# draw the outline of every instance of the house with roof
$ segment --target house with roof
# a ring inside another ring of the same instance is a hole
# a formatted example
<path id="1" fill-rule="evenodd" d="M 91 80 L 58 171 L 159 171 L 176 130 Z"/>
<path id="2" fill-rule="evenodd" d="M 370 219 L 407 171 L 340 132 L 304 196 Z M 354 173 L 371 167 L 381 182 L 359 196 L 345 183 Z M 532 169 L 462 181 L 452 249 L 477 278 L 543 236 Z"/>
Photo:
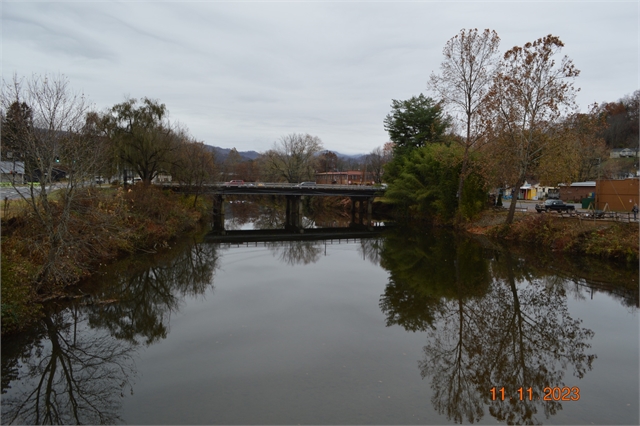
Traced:
<path id="1" fill-rule="evenodd" d="M 560 199 L 566 202 L 579 202 L 585 198 L 594 198 L 596 190 L 596 181 L 585 181 L 583 182 L 574 182 L 569 185 L 560 185 Z"/>
<path id="2" fill-rule="evenodd" d="M 17 183 L 21 184 L 25 182 L 25 173 L 24 162 L 20 161 L 0 161 L 0 182 L 10 182 Z"/>
<path id="3" fill-rule="evenodd" d="M 362 185 L 374 183 L 372 174 L 368 172 L 363 172 L 359 170 L 348 170 L 350 171 L 316 173 L 316 184 L 333 184 L 350 185 L 357 184 Z"/>

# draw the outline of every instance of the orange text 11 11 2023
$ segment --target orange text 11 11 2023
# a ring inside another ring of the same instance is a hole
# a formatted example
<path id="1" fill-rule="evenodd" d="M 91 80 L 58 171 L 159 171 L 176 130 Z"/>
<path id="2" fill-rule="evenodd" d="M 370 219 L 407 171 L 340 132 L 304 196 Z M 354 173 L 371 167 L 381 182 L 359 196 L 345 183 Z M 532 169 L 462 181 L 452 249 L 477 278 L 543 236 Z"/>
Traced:
<path id="1" fill-rule="evenodd" d="M 543 390 L 543 394 L 542 398 L 538 395 L 534 393 L 531 387 L 527 388 L 518 388 L 516 392 L 513 393 L 505 391 L 505 387 L 497 388 L 493 387 L 490 391 L 491 395 L 491 400 L 505 400 L 505 398 L 510 399 L 527 400 L 542 399 L 544 401 L 576 401 L 580 399 L 580 389 L 577 387 L 568 387 L 545 387 Z"/>

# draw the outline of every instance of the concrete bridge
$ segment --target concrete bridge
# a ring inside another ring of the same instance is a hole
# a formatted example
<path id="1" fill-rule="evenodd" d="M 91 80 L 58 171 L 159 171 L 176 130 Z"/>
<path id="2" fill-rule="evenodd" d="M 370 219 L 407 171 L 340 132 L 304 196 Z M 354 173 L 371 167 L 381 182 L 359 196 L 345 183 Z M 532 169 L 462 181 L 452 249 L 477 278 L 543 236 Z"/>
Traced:
<path id="1" fill-rule="evenodd" d="M 382 187 L 351 185 L 291 184 L 286 183 L 218 183 L 205 185 L 201 193 L 212 196 L 213 200 L 213 231 L 224 235 L 226 232 L 224 228 L 225 214 L 225 197 L 230 196 L 257 195 L 283 195 L 286 199 L 286 220 L 285 229 L 303 233 L 304 229 L 302 225 L 302 201 L 304 197 L 319 196 L 326 196 L 347 197 L 351 199 L 351 222 L 355 225 L 362 225 L 369 227 L 372 221 L 372 207 L 375 197 L 382 196 L 386 189 Z M 191 192 L 194 190 L 178 184 L 166 184 L 162 186 L 180 192 Z"/>

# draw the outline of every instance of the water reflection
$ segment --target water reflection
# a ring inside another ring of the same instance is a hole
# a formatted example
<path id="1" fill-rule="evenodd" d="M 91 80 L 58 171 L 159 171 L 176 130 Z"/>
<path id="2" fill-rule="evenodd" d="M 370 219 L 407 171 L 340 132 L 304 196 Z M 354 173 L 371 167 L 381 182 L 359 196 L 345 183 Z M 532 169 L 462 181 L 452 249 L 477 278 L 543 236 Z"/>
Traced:
<path id="1" fill-rule="evenodd" d="M 88 316 L 91 327 L 107 329 L 114 337 L 136 343 L 152 344 L 158 340 L 166 338 L 169 327 L 170 314 L 179 310 L 181 300 L 188 296 L 202 295 L 208 287 L 213 287 L 213 277 L 218 261 L 218 254 L 215 246 L 208 244 L 198 244 L 193 241 L 189 244 L 142 261 L 135 259 L 121 263 L 104 278 L 100 293 L 92 296 L 98 300 L 110 300 L 118 303 L 101 304 Z"/>
<path id="2" fill-rule="evenodd" d="M 380 262 L 380 254 L 384 239 L 381 237 L 373 237 L 369 238 L 350 238 L 323 240 L 280 241 L 266 242 L 263 244 L 272 252 L 273 256 L 282 262 L 291 266 L 298 265 L 305 265 L 318 262 L 325 253 L 326 255 L 327 245 L 342 244 L 357 243 L 357 251 L 361 254 L 363 258 L 378 266 Z"/>
<path id="3" fill-rule="evenodd" d="M 384 245 L 384 237 L 371 237 L 373 238 L 361 239 L 358 248 L 358 252 L 362 255 L 363 259 L 366 259 L 374 265 L 380 265 L 381 259 L 382 248 Z"/>
<path id="4" fill-rule="evenodd" d="M 425 331 L 433 327 L 434 320 L 443 314 L 444 300 L 455 299 L 460 301 L 462 310 L 469 299 L 481 296 L 486 293 L 490 283 L 488 263 L 484 257 L 482 248 L 468 240 L 454 237 L 451 233 L 436 230 L 429 233 L 405 229 L 399 229 L 387 234 L 381 250 L 381 265 L 390 272 L 389 282 L 381 299 L 380 306 L 387 318 L 387 326 L 398 324 L 411 331 Z"/>
<path id="5" fill-rule="evenodd" d="M 149 345 L 168 335 L 170 313 L 176 312 L 185 297 L 201 295 L 213 285 L 213 275 L 217 265 L 218 257 L 215 246 L 188 241 L 172 250 L 153 256 L 121 262 L 108 273 L 98 290 L 78 303 L 63 309 L 52 309 L 40 322 L 37 328 L 21 342 L 2 346 L 2 406 L 2 422 L 24 424 L 111 424 L 122 421 L 118 414 L 124 393 L 134 391 L 130 383 L 135 376 L 134 356 L 140 344 Z"/>
<path id="6" fill-rule="evenodd" d="M 541 401 L 545 387 L 577 386 L 575 380 L 565 381 L 565 372 L 570 371 L 579 380 L 592 368 L 596 355 L 589 352 L 593 331 L 581 327 L 581 320 L 572 318 L 568 313 L 566 292 L 561 278 L 538 275 L 522 261 L 515 258 L 508 252 L 486 253 L 481 246 L 472 241 L 438 233 L 427 235 L 409 232 L 388 237 L 382 252 L 382 265 L 390 271 L 390 280 L 379 305 L 387 317 L 387 325 L 399 324 L 411 331 L 427 331 L 427 345 L 423 348 L 424 358 L 418 362 L 421 376 L 429 379 L 433 390 L 432 403 L 435 409 L 457 423 L 478 421 L 485 415 L 485 406 L 489 407 L 488 413 L 497 420 L 513 424 L 538 424 L 542 420 L 536 415 L 540 412 L 547 418 L 563 408 L 560 401 Z M 505 388 L 506 400 L 491 400 L 490 388 Z M 532 400 L 526 394 L 519 400 L 518 388 L 531 389 Z"/>
<path id="7" fill-rule="evenodd" d="M 526 263 L 528 267 L 534 271 L 537 276 L 562 283 L 567 291 L 580 298 L 592 297 L 597 292 L 603 292 L 616 299 L 624 306 L 634 309 L 640 306 L 640 294 L 638 290 L 639 279 L 637 265 L 626 265 L 613 262 L 606 262 L 591 258 L 577 257 L 568 257 L 555 253 L 538 253 L 515 247 L 510 249 L 512 253 Z"/>
<path id="8" fill-rule="evenodd" d="M 320 258 L 323 252 L 323 243 L 318 241 L 292 241 L 288 242 L 272 242 L 266 243 L 266 247 L 272 252 L 273 256 L 277 258 L 282 262 L 292 266 L 295 265 L 304 265 L 317 262 Z"/>
<path id="9" fill-rule="evenodd" d="M 230 196 L 225 204 L 226 209 L 225 230 L 238 230 L 248 226 L 254 229 L 281 229 L 285 227 L 286 221 L 286 207 L 285 196 L 268 196 L 236 197 Z M 341 227 L 346 228 L 351 225 L 350 215 L 346 212 L 351 208 L 342 204 L 336 209 L 326 208 L 317 204 L 318 200 L 308 199 L 303 204 L 302 228 L 324 228 Z"/>
<path id="10" fill-rule="evenodd" d="M 12 354 L 10 350 L 3 350 L 2 363 L 2 376 L 8 375 L 14 379 L 11 384 L 3 382 L 2 393 L 13 390 L 2 398 L 2 423 L 10 424 L 112 424 L 121 420 L 118 415 L 124 393 L 132 390 L 130 381 L 134 375 L 134 363 L 135 345 L 127 341 L 116 339 L 104 332 L 87 333 L 87 313 L 76 309 L 68 309 L 61 312 L 49 314 L 43 318 L 38 327 L 38 336 Z"/>
<path id="11" fill-rule="evenodd" d="M 570 315 L 567 303 L 569 293 L 586 297 L 595 290 L 615 295 L 625 307 L 637 306 L 637 280 L 621 268 L 612 282 L 597 271 L 612 274 L 605 264 L 589 269 L 565 261 L 533 257 L 530 252 L 502 251 L 488 244 L 440 230 L 430 231 L 398 228 L 374 238 L 349 239 L 349 252 L 355 248 L 361 259 L 388 270 L 388 282 L 378 302 L 388 326 L 399 325 L 408 331 L 420 333 L 417 348 L 423 347 L 414 377 L 432 391 L 430 407 L 453 422 L 478 422 L 488 415 L 496 420 L 513 424 L 539 424 L 562 409 L 562 401 L 541 401 L 545 387 L 580 386 L 580 381 L 598 361 L 590 346 L 595 334 Z M 51 311 L 34 330 L 13 345 L 2 345 L 2 423 L 119 423 L 123 395 L 132 392 L 136 376 L 135 361 L 141 347 L 159 343 L 170 333 L 170 317 L 182 307 L 185 299 L 213 293 L 213 278 L 219 266 L 223 245 L 201 243 L 192 240 L 153 256 L 138 256 L 110 267 L 99 286 L 79 303 Z M 338 240 L 264 243 L 276 259 L 287 265 L 308 265 L 318 262 L 327 252 L 327 247 Z M 505 400 L 491 398 L 490 388 L 505 388 Z M 247 340 L 250 351 L 232 348 L 252 360 L 255 340 Z M 523 401 L 516 392 L 521 386 L 525 390 Z M 240 389 L 242 384 L 224 382 Z M 525 391 L 531 387 L 531 401 Z M 247 259 L 237 250 L 238 259 Z M 318 392 L 334 393 L 335 388 Z M 225 351 L 217 354 L 223 360 Z"/>

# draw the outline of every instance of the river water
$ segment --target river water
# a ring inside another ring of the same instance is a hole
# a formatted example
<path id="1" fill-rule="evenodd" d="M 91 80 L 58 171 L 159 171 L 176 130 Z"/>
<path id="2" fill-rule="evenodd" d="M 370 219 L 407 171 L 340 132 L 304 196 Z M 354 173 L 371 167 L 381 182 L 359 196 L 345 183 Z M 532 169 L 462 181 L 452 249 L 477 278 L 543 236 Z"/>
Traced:
<path id="1" fill-rule="evenodd" d="M 512 424 L 639 424 L 639 337 L 637 268 L 583 260 L 541 257 L 528 251 L 504 250 L 484 240 L 469 239 L 442 231 L 396 228 L 368 238 L 236 244 L 204 242 L 202 236 L 185 239 L 159 253 L 135 256 L 105 269 L 100 277 L 78 290 L 78 299 L 46 308 L 48 315 L 30 331 L 2 342 L 2 423 L 250 424 L 433 424 L 506 422 Z"/>

